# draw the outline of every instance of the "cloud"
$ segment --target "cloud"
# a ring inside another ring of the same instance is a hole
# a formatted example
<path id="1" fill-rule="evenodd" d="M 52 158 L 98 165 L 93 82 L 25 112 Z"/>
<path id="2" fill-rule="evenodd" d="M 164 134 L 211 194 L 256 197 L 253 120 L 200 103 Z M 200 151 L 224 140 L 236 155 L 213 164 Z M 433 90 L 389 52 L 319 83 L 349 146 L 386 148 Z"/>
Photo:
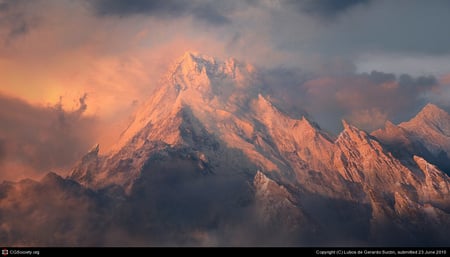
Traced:
<path id="1" fill-rule="evenodd" d="M 142 17 L 123 19 L 115 17 L 99 17 L 92 14 L 90 9 L 86 9 L 86 5 L 78 1 L 65 1 L 44 0 L 33 2 L 27 1 L 26 8 L 17 6 L 5 8 L 2 16 L 15 17 L 15 9 L 20 9 L 25 17 L 35 17 L 39 24 L 28 30 L 24 36 L 17 37 L 8 44 L 0 44 L 0 91 L 23 98 L 33 103 L 44 104 L 50 103 L 55 104 L 59 101 L 59 97 L 63 95 L 63 104 L 68 111 L 79 103 L 71 101 L 88 92 L 89 98 L 85 101 L 90 107 L 87 111 L 89 115 L 116 116 L 118 112 L 125 114 L 133 102 L 141 102 L 150 94 L 169 65 L 185 51 L 197 49 L 215 55 L 222 55 L 225 47 L 214 38 L 207 36 L 209 30 L 214 31 L 221 28 L 208 29 L 207 25 L 193 21 L 186 15 L 178 19 L 167 20 L 156 17 Z M 200 12 L 202 8 L 214 8 L 205 3 L 196 7 L 195 12 Z M 5 36 L 13 27 L 5 25 L 3 29 Z"/>
<path id="2" fill-rule="evenodd" d="M 405 73 L 417 75 L 429 74 L 440 75 L 436 72 L 447 66 L 450 54 L 450 37 L 444 25 L 450 22 L 448 12 L 450 8 L 448 1 L 401 1 L 341 1 L 288 1 L 280 1 L 280 6 L 266 9 L 259 20 L 265 20 L 260 24 L 267 27 L 269 36 L 265 42 L 271 45 L 274 50 L 287 52 L 292 59 L 286 57 L 285 61 L 307 69 L 314 65 L 314 59 L 328 60 L 337 57 L 350 60 L 356 64 L 358 69 L 368 72 L 372 70 L 378 70 L 386 72 Z M 308 12 L 308 5 L 317 6 Z M 333 9 L 333 3 L 343 6 Z"/>
<path id="3" fill-rule="evenodd" d="M 29 15 L 28 9 L 31 6 L 30 1 L 18 0 L 16 1 L 0 1 L 0 34 L 4 41 L 3 44 L 9 44 L 15 39 L 22 36 L 26 35 L 31 29 L 37 25 L 38 21 L 35 15 Z"/>
<path id="4" fill-rule="evenodd" d="M 6 144 L 4 139 L 0 139 L 0 165 L 2 165 L 6 157 L 6 152 L 7 154 L 6 148 Z"/>
<path id="5" fill-rule="evenodd" d="M 365 129 L 370 131 L 378 127 L 388 119 L 394 122 L 404 121 L 416 113 L 420 107 L 427 102 L 426 95 L 439 85 L 433 76 L 421 76 L 413 78 L 412 76 L 404 74 L 398 77 L 389 74 L 377 72 L 373 72 L 369 74 L 360 74 L 353 77 L 336 80 L 333 86 L 335 91 L 333 99 L 339 107 L 343 109 L 343 117 L 360 126 Z M 365 119 L 369 115 L 373 115 L 372 123 L 370 125 L 370 119 Z"/>
<path id="6" fill-rule="evenodd" d="M 432 93 L 427 95 L 427 99 L 429 99 L 429 101 L 434 103 L 445 110 L 450 113 L 450 73 L 449 73 L 442 75 L 438 80 L 439 86 L 433 89 Z"/>
<path id="7" fill-rule="evenodd" d="M 348 117 L 348 119 L 352 121 L 353 124 L 361 128 L 364 128 L 369 131 L 372 131 L 381 127 L 385 125 L 385 123 L 388 119 L 388 115 L 382 111 L 381 111 L 377 108 L 373 108 L 369 109 L 351 110 L 350 114 L 346 116 Z"/>
<path id="8" fill-rule="evenodd" d="M 450 54 L 448 46 L 450 40 L 450 36 L 445 31 L 443 25 L 449 22 L 450 18 L 447 14 L 450 9 L 450 4 L 446 1 L 434 1 L 430 2 L 416 1 L 374 1 L 365 8 L 356 8 L 346 15 L 341 16 L 339 20 L 327 27 L 316 39 L 318 49 L 324 49 L 329 48 L 335 53 L 345 54 L 351 53 L 364 54 L 373 53 L 374 55 L 386 53 L 396 54 L 398 58 L 409 55 L 432 55 L 438 57 L 443 54 Z"/>
<path id="9" fill-rule="evenodd" d="M 177 18 L 181 16 L 186 16 L 190 15 L 199 20 L 207 22 L 216 25 L 222 25 L 230 22 L 229 18 L 226 16 L 226 12 L 230 10 L 230 5 L 225 3 L 214 1 L 192 1 L 170 0 L 132 0 L 128 1 L 122 0 L 94 0 L 90 2 L 96 14 L 102 16 L 116 16 L 123 17 L 135 15 L 144 15 L 155 16 L 159 18 Z"/>
<path id="10" fill-rule="evenodd" d="M 61 0 L 0 0 L 0 91 L 12 96 L 0 95 L 0 179 L 15 180 L 28 177 L 38 177 L 51 170 L 61 173 L 68 169 L 98 141 L 105 150 L 105 145 L 114 143 L 134 108 L 144 102 L 159 84 L 159 80 L 173 60 L 187 50 L 195 50 L 222 58 L 231 56 L 263 68 L 262 81 L 266 91 L 280 107 L 296 117 L 308 114 L 323 127 L 336 133 L 340 132 L 342 118 L 369 131 L 381 126 L 387 119 L 398 122 L 411 118 L 426 102 L 431 101 L 450 108 L 450 75 L 436 80 L 436 74 L 449 74 L 450 38 L 447 27 L 450 22 L 448 1 L 298 0 L 224 1 L 202 0 L 183 1 L 179 0 L 89 0 L 83 1 Z M 168 196 L 184 203 L 210 196 L 192 190 L 187 183 L 178 185 L 194 195 L 184 194 L 181 200 L 171 190 Z M 56 212 L 50 207 L 50 220 L 58 222 L 62 216 L 62 226 L 80 218 L 76 215 Z M 197 210 L 213 221 L 214 216 L 194 208 L 187 208 L 189 217 L 198 222 Z M 30 222 L 42 216 L 40 212 L 30 215 L 29 210 L 35 210 L 34 205 L 27 205 L 33 207 L 21 210 Z M 69 202 L 72 207 L 80 205 L 83 213 L 92 211 L 84 200 Z M 46 190 L 43 196 L 29 197 L 30 203 L 41 203 L 49 199 Z M 204 234 L 200 230 L 198 237 L 214 241 L 214 234 Z M 175 218 L 165 217 L 171 225 L 180 212 L 173 212 Z M 48 225 L 44 222 L 35 226 L 37 232 Z M 66 203 L 62 201 L 51 201 L 56 203 L 55 210 Z M 17 212 L 11 212 L 6 217 L 13 221 Z M 138 229 L 149 228 L 137 222 L 133 225 Z M 205 183 L 206 187 L 217 189 L 216 184 Z M 148 212 L 142 212 L 143 219 L 148 220 Z M 31 232 L 21 222 L 21 230 Z M 124 242 L 118 231 L 117 242 Z M 51 191 L 50 195 L 57 198 L 59 193 Z M 132 216 L 126 222 L 139 221 Z M 87 228 L 82 223 L 76 230 Z M 101 233 L 115 238 L 114 233 Z M 18 204 L 24 199 L 19 193 Z M 64 240 L 71 238 L 69 234 L 65 234 Z M 129 243 L 137 243 L 132 237 Z M 153 187 L 142 187 L 151 191 Z M 149 240 L 142 240 L 143 246 Z"/>
<path id="11" fill-rule="evenodd" d="M 116 225 L 109 222 L 109 216 L 100 214 L 105 213 L 101 206 L 107 206 L 109 203 L 106 196 L 101 198 L 101 205 L 96 194 L 72 181 L 65 180 L 51 172 L 38 182 L 29 179 L 14 183 L 1 183 L 0 187 L 3 193 L 0 203 L 0 233 L 2 240 L 10 245 L 31 246 L 100 246 L 103 242 L 103 238 L 108 237 Z M 108 226 L 103 225 L 108 222 Z"/>
<path id="12" fill-rule="evenodd" d="M 405 121 L 417 113 L 423 105 L 429 101 L 433 101 L 432 97 L 437 95 L 441 86 L 438 80 L 432 76 L 420 76 L 416 77 L 406 74 L 398 76 L 393 74 L 376 71 L 369 73 L 354 73 L 327 75 L 302 73 L 291 70 L 282 72 L 277 71 L 268 74 L 272 79 L 266 79 L 269 92 L 283 109 L 291 113 L 291 115 L 307 113 L 323 127 L 335 133 L 339 133 L 341 129 L 341 119 L 345 119 L 363 129 L 370 131 L 380 127 L 388 120 L 395 122 Z M 279 89 L 279 85 L 290 85 Z"/>
<path id="13" fill-rule="evenodd" d="M 343 0 L 339 1 L 329 0 L 303 0 L 297 1 L 285 1 L 290 6 L 294 6 L 300 11 L 305 13 L 319 18 L 328 20 L 335 18 L 339 15 L 350 9 L 362 4 L 368 4 L 371 0 Z"/>
<path id="14" fill-rule="evenodd" d="M 65 169 L 70 168 L 89 148 L 95 141 L 98 123 L 94 117 L 85 117 L 83 114 L 87 107 L 85 102 L 87 95 L 82 96 L 79 100 L 79 108 L 69 112 L 63 110 L 61 103 L 55 106 L 45 107 L 33 106 L 22 100 L 0 95 L 0 144 L 0 180 L 9 179 L 14 180 L 26 177 L 37 177 L 52 170 L 64 173 Z"/>

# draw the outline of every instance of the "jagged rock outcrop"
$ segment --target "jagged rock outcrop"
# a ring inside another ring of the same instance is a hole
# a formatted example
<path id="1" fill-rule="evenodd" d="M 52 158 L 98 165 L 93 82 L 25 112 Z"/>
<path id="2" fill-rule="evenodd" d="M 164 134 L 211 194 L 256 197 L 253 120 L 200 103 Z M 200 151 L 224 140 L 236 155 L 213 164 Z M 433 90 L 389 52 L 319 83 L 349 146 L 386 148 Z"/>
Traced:
<path id="1" fill-rule="evenodd" d="M 249 200 L 248 206 L 257 206 L 259 219 L 264 226 L 282 227 L 298 236 L 307 232 L 326 233 L 321 224 L 331 221 L 327 225 L 337 231 L 344 216 L 359 214 L 359 220 L 350 226 L 354 231 L 347 235 L 348 240 L 356 239 L 356 235 L 381 243 L 384 234 L 406 235 L 420 231 L 419 223 L 435 222 L 444 226 L 448 226 L 449 179 L 438 167 L 427 163 L 422 157 L 414 157 L 408 162 L 399 157 L 406 152 L 415 152 L 420 142 L 426 151 L 434 156 L 442 152 L 448 152 L 447 134 L 450 130 L 449 115 L 430 104 L 411 121 L 397 126 L 388 122 L 384 131 L 376 131 L 371 135 L 343 121 L 344 129 L 335 139 L 307 118 L 294 119 L 281 111 L 260 91 L 256 69 L 232 59 L 223 62 L 207 56 L 188 52 L 177 61 L 161 82 L 161 86 L 136 114 L 134 120 L 123 134 L 114 151 L 100 158 L 97 170 L 85 169 L 89 175 L 80 176 L 80 168 L 75 169 L 72 178 L 92 188 L 99 189 L 112 185 L 124 186 L 128 194 L 133 194 L 136 181 L 140 181 L 143 173 L 150 178 L 161 169 L 168 169 L 158 163 L 162 160 L 184 163 L 183 166 L 171 165 L 169 169 L 176 173 L 191 170 L 209 178 L 221 176 L 233 179 L 248 200 L 248 193 L 241 185 L 246 184 L 254 191 L 253 200 Z M 316 211 L 331 203 L 343 211 L 322 216 Z M 388 146 L 389 141 L 397 143 L 402 147 L 397 152 Z M 421 241 L 416 236 L 397 243 Z M 439 219 L 434 219 L 430 213 L 438 213 Z M 368 227 L 358 231 L 357 226 Z"/>
<path id="2" fill-rule="evenodd" d="M 93 214 L 81 217 L 86 222 L 105 216 L 101 231 L 108 231 L 115 236 L 101 238 L 103 244 L 134 245 L 345 245 L 448 245 L 449 239 L 442 229 L 448 232 L 450 225 L 450 179 L 443 171 L 450 152 L 450 115 L 430 104 L 411 121 L 396 125 L 387 122 L 385 129 L 369 134 L 343 121 L 344 129 L 337 137 L 329 134 L 308 118 L 293 118 L 277 108 L 263 92 L 256 67 L 231 59 L 223 61 L 197 53 L 188 52 L 177 60 L 148 99 L 134 115 L 132 120 L 110 152 L 100 155 L 98 144 L 84 156 L 66 179 L 58 178 L 62 192 L 74 184 L 81 199 L 93 204 L 86 207 Z M 0 206 L 6 206 L 17 197 L 7 184 L 1 186 Z M 16 238 L 10 236 L 14 228 L 3 229 L 5 241 L 12 244 L 17 243 Z M 51 244 L 52 236 L 39 242 Z M 43 189 L 49 185 L 46 180 L 39 183 Z M 105 228 L 114 223 L 113 233 Z M 6 225 L 6 220 L 0 214 L 0 222 Z M 54 230 L 58 233 L 64 228 L 59 227 Z M 31 193 L 34 187 L 27 187 Z"/>

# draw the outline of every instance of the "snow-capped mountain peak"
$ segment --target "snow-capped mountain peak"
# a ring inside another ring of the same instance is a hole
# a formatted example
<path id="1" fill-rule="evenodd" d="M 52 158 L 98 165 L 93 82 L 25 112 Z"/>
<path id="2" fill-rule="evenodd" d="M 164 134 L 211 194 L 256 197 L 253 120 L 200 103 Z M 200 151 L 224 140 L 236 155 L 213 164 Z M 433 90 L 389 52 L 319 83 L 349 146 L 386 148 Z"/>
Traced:
<path id="1" fill-rule="evenodd" d="M 167 75 L 171 79 L 173 84 L 179 84 L 183 86 L 188 86 L 193 81 L 198 82 L 198 80 L 219 80 L 230 79 L 241 84 L 245 82 L 249 75 L 253 73 L 255 69 L 252 65 L 240 62 L 233 58 L 229 58 L 223 61 L 207 55 L 192 51 L 188 51 L 180 58 L 174 62 Z"/>
<path id="2" fill-rule="evenodd" d="M 364 131 L 350 124 L 345 120 L 342 120 L 343 127 L 343 131 L 339 134 L 337 141 L 344 139 L 348 139 L 353 141 L 356 142 L 369 142 L 369 138 L 368 134 Z"/>
<path id="3" fill-rule="evenodd" d="M 421 116 L 438 115 L 442 115 L 447 116 L 448 114 L 443 110 L 436 105 L 431 103 L 427 103 L 423 108 L 418 114 L 417 116 Z"/>
<path id="4" fill-rule="evenodd" d="M 236 209 L 236 202 L 251 202 L 255 208 L 255 221 L 263 227 L 274 226 L 293 235 L 315 231 L 321 224 L 332 225 L 336 231 L 346 230 L 339 225 L 352 219 L 356 237 L 362 234 L 386 235 L 376 230 L 384 225 L 415 233 L 417 219 L 412 217 L 427 217 L 425 207 L 442 219 L 447 218 L 450 181 L 439 165 L 420 152 L 410 156 L 406 161 L 396 156 L 375 133 L 371 135 L 343 120 L 343 130 L 335 140 L 305 117 L 297 119 L 286 114 L 258 87 L 257 72 L 252 66 L 233 59 L 222 60 L 193 52 L 188 52 L 176 61 L 155 91 L 138 111 L 118 142 L 116 150 L 104 156 L 98 156 L 98 147 L 89 152 L 74 169 L 70 178 L 87 187 L 97 190 L 119 186 L 131 199 L 151 199 L 157 208 L 148 207 L 148 213 L 167 207 L 166 197 L 156 198 L 160 195 L 168 196 L 184 213 L 206 207 L 220 211 L 211 216 L 218 217 L 231 206 Z M 390 133 L 403 136 L 402 150 L 414 149 L 411 138 L 427 138 L 427 147 L 439 155 L 439 151 L 447 151 L 445 137 L 447 113 L 429 104 L 416 119 L 429 125 L 410 131 L 407 123 L 396 125 L 389 123 L 379 134 Z M 198 223 L 197 216 L 205 212 L 198 212 L 192 218 Z M 329 206 L 344 210 L 335 213 Z M 184 193 L 190 201 L 184 201 Z M 166 209 L 172 215 L 173 209 Z M 436 120 L 434 114 L 440 115 Z"/>
<path id="5" fill-rule="evenodd" d="M 445 134 L 446 136 L 450 136 L 450 115 L 446 112 L 433 104 L 427 104 L 414 118 L 407 122 L 400 124 L 400 126 L 405 128 L 409 128 L 413 130 L 417 130 L 418 129 L 422 131 L 427 130 Z"/>

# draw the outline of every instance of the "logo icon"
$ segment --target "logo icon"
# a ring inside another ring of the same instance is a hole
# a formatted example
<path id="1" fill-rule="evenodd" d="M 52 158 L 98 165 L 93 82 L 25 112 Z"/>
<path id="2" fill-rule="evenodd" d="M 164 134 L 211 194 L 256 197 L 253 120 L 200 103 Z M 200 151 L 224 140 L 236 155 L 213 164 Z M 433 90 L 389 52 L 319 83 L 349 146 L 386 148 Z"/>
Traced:
<path id="1" fill-rule="evenodd" d="M 8 254 L 8 250 L 6 249 L 2 249 L 2 254 L 3 256 L 7 256 Z"/>

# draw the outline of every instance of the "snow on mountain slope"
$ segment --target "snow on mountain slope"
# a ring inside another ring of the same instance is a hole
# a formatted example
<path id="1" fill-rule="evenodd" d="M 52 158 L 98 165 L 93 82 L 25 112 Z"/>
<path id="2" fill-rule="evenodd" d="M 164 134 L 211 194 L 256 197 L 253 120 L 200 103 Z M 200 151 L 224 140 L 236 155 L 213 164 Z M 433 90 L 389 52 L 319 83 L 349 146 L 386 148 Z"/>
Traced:
<path id="1" fill-rule="evenodd" d="M 273 235 L 295 245 L 306 243 L 305 234 L 316 243 L 326 239 L 330 244 L 340 237 L 351 242 L 358 240 L 370 245 L 372 239 L 381 244 L 387 242 L 382 236 L 389 234 L 398 236 L 401 240 L 392 242 L 421 242 L 420 231 L 426 231 L 426 235 L 432 235 L 438 227 L 449 227 L 450 179 L 428 157 L 450 152 L 446 144 L 450 129 L 448 115 L 434 106 L 428 106 L 412 121 L 396 126 L 388 122 L 386 128 L 370 135 L 344 121 L 344 130 L 336 137 L 328 134 L 307 118 L 295 119 L 280 110 L 262 92 L 257 68 L 230 58 L 224 61 L 198 53 L 188 52 L 174 63 L 157 88 L 137 112 L 111 152 L 99 156 L 99 146 L 95 146 L 76 166 L 68 178 L 96 192 L 104 192 L 109 197 L 119 196 L 128 200 L 118 210 L 120 223 L 138 235 L 162 243 L 166 241 L 180 242 L 193 245 L 220 240 L 229 244 L 240 245 L 234 238 L 237 232 L 246 234 L 252 245 L 263 242 L 269 245 L 283 245 Z M 405 161 L 401 158 L 415 151 L 415 156 Z M 437 232 L 438 242 L 446 242 L 444 237 Z M 416 151 L 422 144 L 424 151 Z"/>
<path id="2" fill-rule="evenodd" d="M 255 195 L 257 204 L 259 209 L 258 213 L 262 222 L 266 225 L 276 224 L 280 227 L 284 227 L 290 230 L 295 231 L 306 225 L 310 221 L 298 206 L 294 196 L 288 192 L 285 188 L 269 178 L 261 172 L 258 171 L 253 182 L 256 190 Z"/>
<path id="3" fill-rule="evenodd" d="M 446 138 L 450 137 L 450 115 L 440 108 L 433 104 L 427 104 L 414 118 L 407 122 L 401 123 L 400 126 L 408 130 L 413 131 L 415 128 L 415 134 L 424 136 L 428 133 L 435 132 L 430 135 L 426 139 L 436 141 L 443 138 L 444 135 Z"/>
<path id="4" fill-rule="evenodd" d="M 264 110 L 256 109 L 250 110 L 252 103 L 261 98 L 252 66 L 239 63 L 232 59 L 222 62 L 217 61 L 213 58 L 187 52 L 172 68 L 161 81 L 161 85 L 144 105 L 134 116 L 134 120 L 123 133 L 113 152 L 106 158 L 104 164 L 100 165 L 97 171 L 91 171 L 91 176 L 103 181 L 105 177 L 111 177 L 111 166 L 120 166 L 120 160 L 129 159 L 130 163 L 125 167 L 128 171 L 125 180 L 121 182 L 119 176 L 109 179 L 111 183 L 130 185 L 130 181 L 136 178 L 145 161 L 150 153 L 134 156 L 134 153 L 154 149 L 148 145 L 157 143 L 169 147 L 193 146 L 192 134 L 208 134 L 213 135 L 223 142 L 226 147 L 239 149 L 251 160 L 265 170 L 278 170 L 287 168 L 279 157 L 273 154 L 275 151 L 263 127 L 255 125 Z M 78 170 L 72 177 L 80 178 Z M 239 156 L 229 157 L 238 160 Z M 79 167 L 85 166 L 82 161 Z M 85 181 L 80 181 L 85 184 L 90 184 Z M 101 182 L 93 182 L 92 185 Z"/>
<path id="5" fill-rule="evenodd" d="M 115 148 L 119 149 L 125 145 L 130 139 L 146 127 L 151 125 L 160 128 L 177 127 L 172 124 L 159 123 L 174 116 L 184 106 L 189 106 L 199 118 L 204 111 L 210 113 L 218 109 L 225 109 L 232 112 L 237 111 L 240 109 L 237 105 L 241 104 L 241 98 L 245 99 L 248 94 L 245 89 L 251 82 L 254 68 L 249 65 L 239 64 L 236 60 L 232 59 L 222 62 L 217 61 L 213 57 L 197 54 L 190 52 L 186 52 L 183 57 L 176 61 L 169 71 L 161 80 L 158 88 L 140 110 L 135 115 L 134 120 L 124 132 Z M 178 138 L 174 131 L 165 131 L 165 134 L 151 134 L 147 136 L 151 139 L 153 137 L 172 145 L 179 143 Z"/>
<path id="6" fill-rule="evenodd" d="M 445 209 L 450 210 L 450 203 L 449 198 L 450 189 L 449 185 L 450 179 L 447 175 L 443 174 L 436 166 L 429 163 L 423 158 L 418 156 L 413 156 L 414 160 L 417 164 L 425 176 L 425 182 L 422 188 L 423 192 L 422 197 L 422 201 L 426 201 L 435 203 L 439 206 L 443 206 Z"/>
<path id="7" fill-rule="evenodd" d="M 161 81 L 161 85 L 144 105 L 135 115 L 134 120 L 123 134 L 114 151 L 108 156 L 100 157 L 97 171 L 92 171 L 93 165 L 83 159 L 71 178 L 80 178 L 82 167 L 87 165 L 94 182 L 82 181 L 82 183 L 99 188 L 112 184 L 124 185 L 129 189 L 151 155 L 168 148 L 191 148 L 192 154 L 212 166 L 227 165 L 235 160 L 247 159 L 257 168 L 265 172 L 276 171 L 281 182 L 293 185 L 299 184 L 308 190 L 332 196 L 358 199 L 362 193 L 358 188 L 375 187 L 385 190 L 393 190 L 404 185 L 410 185 L 415 188 L 420 184 L 421 176 L 398 161 L 375 140 L 366 133 L 344 122 L 344 130 L 335 141 L 316 125 L 304 118 L 298 120 L 291 118 L 277 109 L 260 91 L 256 69 L 249 65 L 240 63 L 233 59 L 222 61 L 198 53 L 186 52 L 173 66 Z M 434 111 L 445 118 L 445 114 L 429 104 L 413 123 L 407 123 L 398 129 L 402 131 L 415 124 L 430 123 L 428 130 L 432 129 L 440 140 L 438 130 L 445 125 L 432 121 Z M 239 156 L 230 153 L 227 149 L 238 149 Z M 228 153 L 218 155 L 219 148 Z M 356 190 L 353 195 L 346 192 Z M 394 130 L 393 124 L 389 129 Z"/>
<path id="8" fill-rule="evenodd" d="M 450 149 L 450 115 L 435 105 L 431 104 L 427 104 L 422 110 L 421 112 L 408 122 L 401 123 L 399 126 L 408 131 L 411 135 L 413 141 L 417 141 L 423 145 L 430 153 L 438 159 L 442 159 L 436 161 L 450 161 L 449 157 Z"/>
<path id="9" fill-rule="evenodd" d="M 448 173 L 450 172 L 450 115 L 435 105 L 431 104 L 427 104 L 416 116 L 409 121 L 401 123 L 397 126 L 391 123 L 386 125 L 385 129 L 380 129 L 371 133 L 384 144 L 400 159 L 411 159 L 412 155 L 418 155 L 423 157 L 435 164 L 442 170 Z"/>
<path id="10" fill-rule="evenodd" d="M 344 121 L 344 130 L 335 142 L 339 149 L 335 163 L 343 177 L 348 180 L 368 185 L 381 187 L 389 190 L 386 186 L 393 186 L 397 184 L 411 183 L 415 182 L 414 174 L 388 153 L 387 153 L 377 141 L 369 137 L 367 133 L 352 126 Z"/>

